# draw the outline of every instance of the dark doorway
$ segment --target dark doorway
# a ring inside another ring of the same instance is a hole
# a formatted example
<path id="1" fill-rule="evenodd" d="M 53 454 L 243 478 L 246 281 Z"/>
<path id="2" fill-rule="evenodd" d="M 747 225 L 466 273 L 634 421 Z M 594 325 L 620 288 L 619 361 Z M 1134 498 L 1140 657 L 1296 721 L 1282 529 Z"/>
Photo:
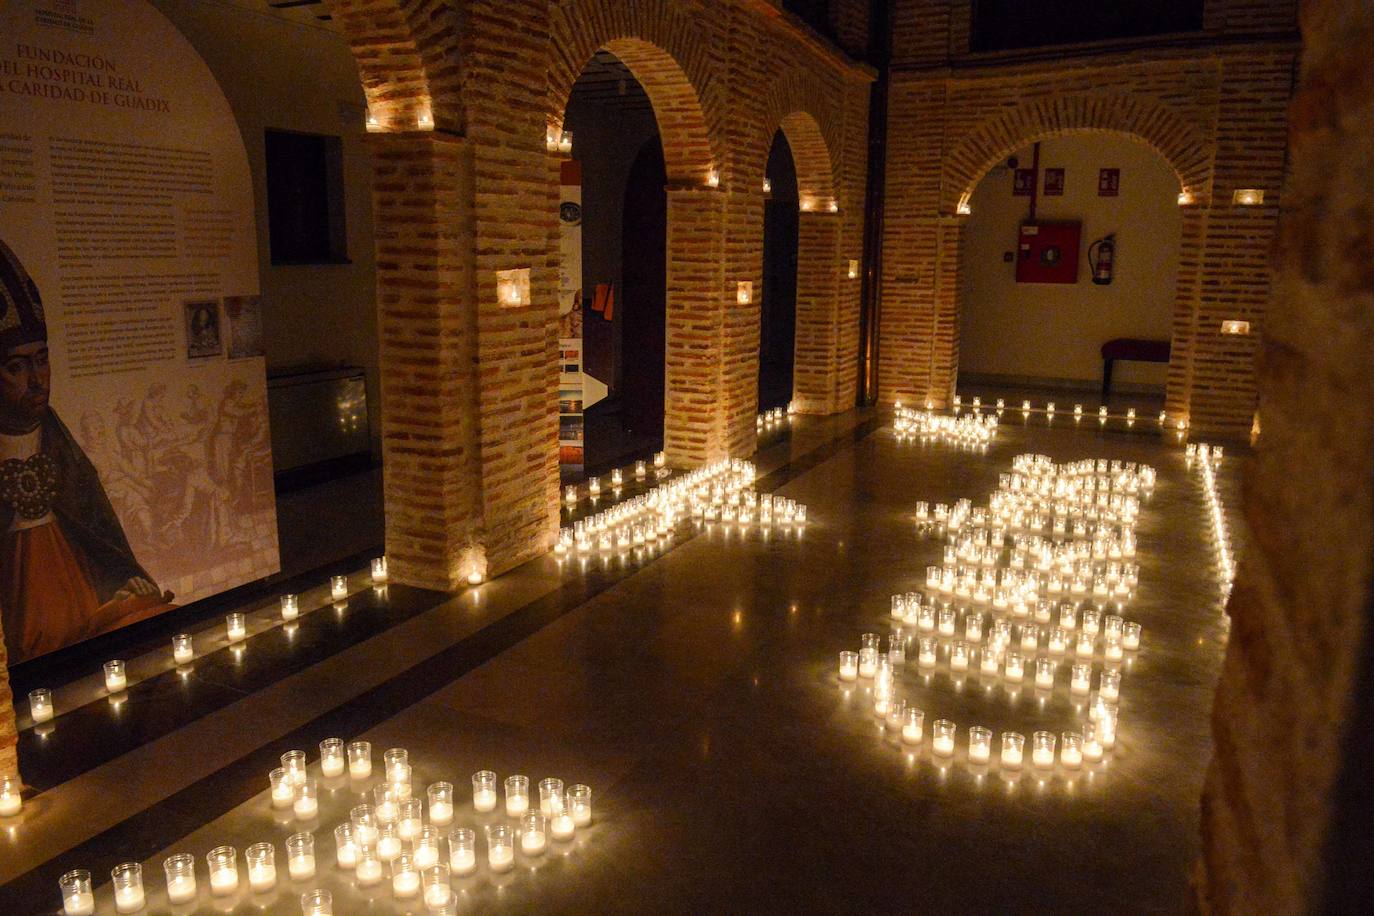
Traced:
<path id="1" fill-rule="evenodd" d="M 661 142 L 656 135 L 643 143 L 631 168 L 624 195 L 622 253 L 623 300 L 621 304 L 623 321 L 619 387 L 625 424 L 631 439 L 662 441 L 664 422 L 666 324 L 666 174 Z"/>
<path id="2" fill-rule="evenodd" d="M 765 170 L 770 189 L 766 196 L 764 219 L 763 292 L 761 307 L 758 398 L 759 412 L 775 407 L 786 407 L 792 398 L 795 338 L 798 245 L 798 188 L 792 152 L 783 132 L 779 130 L 775 135 Z"/>

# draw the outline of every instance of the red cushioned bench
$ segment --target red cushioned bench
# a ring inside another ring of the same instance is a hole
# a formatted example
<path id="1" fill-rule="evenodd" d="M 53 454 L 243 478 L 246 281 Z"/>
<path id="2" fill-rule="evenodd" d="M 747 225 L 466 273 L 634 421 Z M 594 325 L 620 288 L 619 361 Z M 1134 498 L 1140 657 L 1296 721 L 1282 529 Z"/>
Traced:
<path id="1" fill-rule="evenodd" d="M 1117 338 L 1104 343 L 1101 348 L 1101 354 L 1103 361 L 1102 399 L 1104 406 L 1109 398 L 1114 361 L 1119 360 L 1155 362 L 1169 363 L 1171 346 L 1169 341 L 1131 338 Z"/>

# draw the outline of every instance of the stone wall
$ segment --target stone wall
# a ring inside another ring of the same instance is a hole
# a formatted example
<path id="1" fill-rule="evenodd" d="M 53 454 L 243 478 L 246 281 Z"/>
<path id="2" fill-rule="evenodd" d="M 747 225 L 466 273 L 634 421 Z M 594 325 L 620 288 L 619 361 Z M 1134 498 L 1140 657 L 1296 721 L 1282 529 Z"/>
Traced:
<path id="1" fill-rule="evenodd" d="M 1369 908 L 1371 708 L 1371 579 L 1374 574 L 1374 327 L 1374 186 L 1374 71 L 1368 56 L 1374 41 L 1374 8 L 1367 3 L 1315 0 L 1304 5 L 1302 78 L 1289 113 L 1291 162 L 1275 252 L 1275 281 L 1261 353 L 1259 382 L 1261 439 L 1243 500 L 1252 540 L 1230 601 L 1231 637 L 1213 712 L 1214 754 L 1203 798 L 1204 857 L 1198 884 L 1200 909 L 1209 913 L 1362 912 Z"/>
<path id="2" fill-rule="evenodd" d="M 947 0 L 899 0 L 894 11 L 894 68 L 889 106 L 879 397 L 886 404 L 901 399 L 945 404 L 954 391 L 958 362 L 959 272 L 977 267 L 960 263 L 964 205 L 979 179 L 1006 155 L 1038 139 L 1089 130 L 1125 133 L 1150 145 L 1175 169 L 1182 191 L 1184 252 L 1175 293 L 1173 344 L 1167 406 L 1171 421 L 1188 423 L 1197 434 L 1233 438 L 1248 436 L 1255 408 L 1255 355 L 1264 333 L 1264 312 L 1269 290 L 1269 251 L 1277 215 L 1285 158 L 1284 111 L 1290 95 L 1297 44 L 1274 8 L 1291 4 L 1268 4 L 1269 18 L 1256 17 L 1253 3 L 1208 13 L 1218 23 L 1242 21 L 1272 31 L 1234 36 L 1217 27 L 1188 41 L 1070 49 L 1064 53 L 968 54 L 968 5 Z M 1231 195 L 1238 188 L 1264 188 L 1261 206 L 1236 206 Z M 1249 320 L 1252 334 L 1244 337 L 1220 335 L 1222 319 Z"/>
<path id="3" fill-rule="evenodd" d="M 868 89 L 873 75 L 767 0 L 643 0 L 329 0 L 356 57 L 382 159 L 376 190 L 388 549 L 402 581 L 452 589 L 469 574 L 496 574 L 550 548 L 558 521 L 556 311 L 558 154 L 545 141 L 559 135 L 571 88 L 586 62 L 600 48 L 616 53 L 646 89 L 659 124 L 669 182 L 665 449 L 674 463 L 690 465 L 753 451 L 762 266 L 763 174 L 773 134 L 782 127 L 795 147 L 812 206 L 828 230 L 808 235 L 805 328 L 816 329 L 797 350 L 798 402 L 808 411 L 830 414 L 854 403 L 859 281 L 846 278 L 847 260 L 862 256 Z M 496 271 L 529 268 L 532 301 L 515 308 L 496 301 Z M 866 40 L 866 3 L 837 8 L 837 31 L 856 47 Z M 748 303 L 736 301 L 741 280 L 759 293 Z"/>

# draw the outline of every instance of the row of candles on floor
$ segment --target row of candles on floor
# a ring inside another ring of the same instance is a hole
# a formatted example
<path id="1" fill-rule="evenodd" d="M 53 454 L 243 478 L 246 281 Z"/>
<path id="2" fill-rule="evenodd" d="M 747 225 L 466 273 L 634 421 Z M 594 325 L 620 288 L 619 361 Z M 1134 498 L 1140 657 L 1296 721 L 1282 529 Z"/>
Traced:
<path id="1" fill-rule="evenodd" d="M 1186 449 L 1186 459 L 1190 467 L 1196 463 L 1200 473 L 1214 543 L 1216 547 L 1218 568 L 1225 588 L 1228 592 L 1235 577 L 1235 569 L 1228 526 L 1219 493 L 1215 470 L 1222 460 L 1223 447 L 1189 443 Z"/>
<path id="2" fill-rule="evenodd" d="M 925 440 L 936 440 L 950 444 L 972 447 L 986 446 L 995 437 L 998 421 L 994 415 L 965 414 L 961 416 L 948 416 L 903 407 L 899 404 L 896 409 L 894 428 L 899 440 L 918 438 Z"/>
<path id="3" fill-rule="evenodd" d="M 476 830 L 453 825 L 456 809 L 455 786 L 442 780 L 427 787 L 424 799 L 413 797 L 412 770 L 406 748 L 392 748 L 383 753 L 384 781 L 372 788 L 372 803 L 352 807 L 348 821 L 334 828 L 335 863 L 340 870 L 352 872 L 357 887 L 377 887 L 389 876 L 393 898 L 401 902 L 421 899 L 432 910 L 450 905 L 453 898 L 451 879 L 470 876 L 479 869 Z M 567 841 L 592 822 L 592 794 L 586 785 L 567 786 L 557 777 L 539 781 L 537 808 L 532 804 L 528 777 L 516 775 L 504 779 L 504 813 L 517 824 L 495 823 L 484 826 L 487 869 L 498 874 L 514 869 L 516 845 L 529 860 L 543 855 L 551 842 Z M 232 846 L 218 846 L 205 855 L 210 897 L 221 898 L 238 893 L 244 882 L 251 893 L 271 892 L 278 886 L 277 849 L 273 843 L 263 842 L 246 847 L 241 875 L 238 851 Z M 319 815 L 318 781 L 308 773 L 305 751 L 293 750 L 281 756 L 282 765 L 268 774 L 273 808 L 290 808 L 298 821 L 311 822 Z M 371 743 L 330 738 L 320 744 L 320 772 L 327 778 L 370 779 L 373 769 Z M 182 852 L 164 860 L 167 900 L 175 906 L 197 900 L 200 893 L 195 856 Z M 115 904 L 119 914 L 143 911 L 147 901 L 140 864 L 121 863 L 111 873 Z M 317 876 L 316 842 L 312 833 L 298 831 L 285 840 L 287 872 L 292 881 L 311 881 Z M 59 882 L 66 916 L 88 916 L 95 911 L 90 872 L 78 870 L 65 874 Z M 482 770 L 472 776 L 472 809 L 478 814 L 489 815 L 498 809 L 498 775 Z M 446 862 L 441 856 L 442 828 L 448 828 Z M 331 910 L 308 909 L 302 897 L 303 913 L 327 913 Z"/>
<path id="4" fill-rule="evenodd" d="M 636 481 L 645 481 L 649 470 L 648 464 L 643 460 L 637 460 L 631 470 Z M 610 472 L 609 482 L 613 490 L 618 490 L 624 485 L 625 477 L 623 470 L 617 467 Z M 594 499 L 599 496 L 602 490 L 600 477 L 592 477 L 587 480 L 587 497 Z M 658 452 L 653 457 L 653 467 L 657 477 L 666 472 L 666 453 Z M 564 501 L 571 506 L 578 501 L 578 485 L 570 484 L 564 487 Z"/>
<path id="5" fill-rule="evenodd" d="M 786 408 L 778 407 L 772 408 L 757 415 L 756 420 L 756 431 L 763 431 L 767 429 L 772 429 L 790 420 L 796 411 L 794 403 L 790 403 Z"/>
<path id="6" fill-rule="evenodd" d="M 56 716 L 56 709 L 52 692 L 49 688 L 36 688 L 28 693 L 31 720 L 36 725 L 48 722 Z M 129 682 L 128 664 L 122 658 L 103 663 L 103 683 L 108 694 L 116 695 L 127 689 Z M 176 666 L 187 665 L 195 659 L 196 652 L 193 634 L 181 633 L 173 636 L 171 642 L 171 661 Z M 225 616 L 225 636 L 230 645 L 241 642 L 247 637 L 248 620 L 244 613 L 236 612 Z M 300 613 L 299 594 L 288 593 L 280 596 L 278 603 L 280 621 L 286 623 L 296 620 Z M 388 581 L 387 560 L 382 556 L 371 559 L 370 565 L 371 581 L 374 586 L 385 586 Z M 350 595 L 347 576 L 335 575 L 330 578 L 330 597 L 333 602 L 344 601 Z M 0 816 L 18 812 L 6 812 L 4 803 L 0 800 Z"/>
<path id="7" fill-rule="evenodd" d="M 757 472 L 751 463 L 737 459 L 726 459 L 690 472 L 623 503 L 611 507 L 561 530 L 554 552 L 561 556 L 571 552 L 628 550 L 666 536 L 679 518 L 690 517 L 697 520 L 735 522 L 741 525 L 758 524 L 805 525 L 807 508 L 791 499 L 756 493 L 751 489 Z"/>
<path id="8" fill-rule="evenodd" d="M 1133 424 L 1137 419 L 1137 411 L 1135 407 L 1130 408 L 1123 414 L 1112 415 L 1107 406 L 1103 405 L 1098 407 L 1096 415 L 1100 423 L 1104 423 L 1113 416 L 1126 420 L 1128 424 Z M 1042 407 L 1035 407 L 1030 400 L 1021 400 L 1020 411 L 1024 414 L 1043 413 L 1052 418 L 1057 414 L 1056 402 L 1048 402 Z M 1008 409 L 1005 398 L 997 398 L 994 405 L 984 405 L 980 396 L 974 396 L 968 407 L 976 412 L 987 409 L 995 410 L 999 415 Z M 958 415 L 965 407 L 962 396 L 954 395 L 951 405 L 953 412 Z M 1086 415 L 1084 406 L 1080 403 L 1075 403 L 1070 411 L 1077 421 Z M 1168 421 L 1167 411 L 1161 410 L 1157 418 L 1159 425 L 1164 426 Z M 1186 421 L 1179 419 L 1175 425 L 1180 430 L 1186 429 Z M 928 411 L 934 409 L 934 402 L 928 399 L 925 406 Z"/>

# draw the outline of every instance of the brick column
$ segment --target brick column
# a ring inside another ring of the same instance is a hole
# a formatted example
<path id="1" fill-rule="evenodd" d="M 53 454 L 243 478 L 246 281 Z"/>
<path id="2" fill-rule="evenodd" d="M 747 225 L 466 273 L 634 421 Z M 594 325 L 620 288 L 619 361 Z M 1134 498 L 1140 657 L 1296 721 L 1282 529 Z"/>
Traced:
<path id="1" fill-rule="evenodd" d="M 16 716 L 8 671 L 8 659 L 2 627 L 0 629 L 0 776 L 9 776 L 18 775 L 17 748 L 17 731 Z"/>
<path id="2" fill-rule="evenodd" d="M 919 406 L 929 401 L 938 408 L 949 405 L 957 381 L 959 312 L 962 279 L 963 243 L 965 217 L 932 216 L 891 219 L 885 232 L 885 242 L 898 241 L 884 249 L 885 269 L 881 323 L 879 398 L 884 405 L 900 401 Z"/>
<path id="3" fill-rule="evenodd" d="M 374 172 L 374 202 L 383 434 L 386 547 L 392 577 L 399 581 L 442 590 L 455 589 L 482 552 L 482 485 L 478 449 L 476 334 L 472 262 L 471 201 L 472 166 L 469 145 L 463 139 L 433 132 L 370 134 Z"/>
<path id="4" fill-rule="evenodd" d="M 680 186 L 667 188 L 667 321 L 665 407 L 665 450 L 670 462 L 692 466 L 729 456 L 725 405 L 722 398 L 725 311 L 734 301 L 734 289 L 728 289 L 724 271 L 723 230 L 726 195 L 722 191 L 702 186 Z"/>
<path id="5" fill-rule="evenodd" d="M 801 413 L 832 414 L 848 407 L 839 405 L 839 358 L 840 330 L 839 299 L 842 270 L 839 255 L 841 220 L 839 213 L 803 210 L 799 214 L 796 289 L 796 319 L 794 369 L 794 403 Z"/>

